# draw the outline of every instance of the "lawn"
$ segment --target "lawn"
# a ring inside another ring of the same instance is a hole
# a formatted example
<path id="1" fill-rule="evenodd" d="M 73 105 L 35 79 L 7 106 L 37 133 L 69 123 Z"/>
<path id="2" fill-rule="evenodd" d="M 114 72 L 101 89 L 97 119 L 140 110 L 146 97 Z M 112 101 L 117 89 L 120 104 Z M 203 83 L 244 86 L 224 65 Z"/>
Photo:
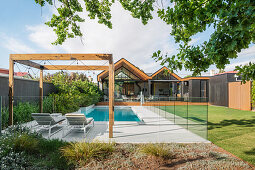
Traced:
<path id="1" fill-rule="evenodd" d="M 206 105 L 178 105 L 174 106 L 161 106 L 155 107 L 161 109 L 159 110 L 152 110 L 156 108 L 151 108 L 151 110 L 158 114 L 175 123 L 204 138 L 208 138 L 207 129 L 208 107 L 207 105 Z M 167 112 L 172 113 L 170 114 L 166 114 Z"/>
<path id="2" fill-rule="evenodd" d="M 210 141 L 235 155 L 252 164 L 255 165 L 255 112 L 247 111 L 243 111 L 222 107 L 213 106 L 209 106 L 208 136 Z"/>

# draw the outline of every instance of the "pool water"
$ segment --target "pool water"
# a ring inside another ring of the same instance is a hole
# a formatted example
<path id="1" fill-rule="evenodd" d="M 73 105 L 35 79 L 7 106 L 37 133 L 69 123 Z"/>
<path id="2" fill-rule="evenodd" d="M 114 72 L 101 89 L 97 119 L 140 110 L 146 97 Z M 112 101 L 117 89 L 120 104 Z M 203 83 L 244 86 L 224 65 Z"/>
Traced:
<path id="1" fill-rule="evenodd" d="M 132 110 L 131 107 L 115 107 L 114 110 L 114 121 L 140 121 L 140 120 L 137 116 Z M 94 117 L 92 118 L 96 121 L 108 121 L 109 119 L 109 108 L 107 107 L 94 107 L 92 111 L 87 113 L 86 112 L 85 110 L 81 109 L 81 112 L 85 114 L 86 117 Z"/>

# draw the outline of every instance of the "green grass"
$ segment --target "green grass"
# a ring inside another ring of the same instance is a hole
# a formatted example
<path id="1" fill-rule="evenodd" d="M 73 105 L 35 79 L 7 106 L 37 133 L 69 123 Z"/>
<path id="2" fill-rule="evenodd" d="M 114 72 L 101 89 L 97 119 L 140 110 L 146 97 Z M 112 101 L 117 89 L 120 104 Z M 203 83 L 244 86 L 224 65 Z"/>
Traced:
<path id="1" fill-rule="evenodd" d="M 207 117 L 207 112 L 208 106 L 206 105 L 177 105 L 175 106 L 159 106 L 160 109 L 168 112 L 173 114 L 174 115 L 178 116 L 180 117 L 175 117 L 175 120 L 177 124 L 187 124 L 187 117 L 190 122 L 188 124 L 197 123 L 199 124 L 206 123 Z M 185 119 L 180 119 L 183 118 Z"/>
<path id="2" fill-rule="evenodd" d="M 208 136 L 210 141 L 235 155 L 252 164 L 255 165 L 255 113 L 250 111 L 244 111 L 233 109 L 222 107 L 213 106 L 209 106 Z"/>
<path id="3" fill-rule="evenodd" d="M 154 110 L 154 112 L 155 112 L 179 125 L 204 138 L 207 138 L 207 123 L 206 125 L 207 120 L 208 112 L 207 113 L 208 107 L 207 105 L 177 105 L 175 106 L 159 106 L 155 108 L 161 108 L 160 109 L 161 111 Z M 165 111 L 170 113 L 172 114 L 165 114 L 164 110 Z M 153 112 L 153 108 L 151 108 Z"/>

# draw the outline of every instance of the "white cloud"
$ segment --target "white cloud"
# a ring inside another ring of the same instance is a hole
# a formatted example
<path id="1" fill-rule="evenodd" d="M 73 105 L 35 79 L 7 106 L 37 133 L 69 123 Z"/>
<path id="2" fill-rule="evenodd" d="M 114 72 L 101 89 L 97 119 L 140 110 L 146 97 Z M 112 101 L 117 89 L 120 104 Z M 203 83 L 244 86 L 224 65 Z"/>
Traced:
<path id="1" fill-rule="evenodd" d="M 53 47 L 50 43 L 55 40 L 54 34 L 50 29 L 43 25 L 35 26 L 27 26 L 28 30 L 31 32 L 29 36 L 30 40 L 37 44 L 40 47 L 46 50 L 52 51 L 57 49 L 62 52 L 73 53 L 112 53 L 115 61 L 119 60 L 121 58 L 125 58 L 137 66 L 142 68 L 147 72 L 152 72 L 157 70 L 159 66 L 159 63 L 151 65 L 151 63 L 155 63 L 151 57 L 153 52 L 160 49 L 164 52 L 174 52 L 174 42 L 170 40 L 170 35 L 171 27 L 162 21 L 155 15 L 154 19 L 150 21 L 147 25 L 143 25 L 140 20 L 133 18 L 128 11 L 125 11 L 117 1 L 112 7 L 112 17 L 113 29 L 109 29 L 104 25 L 97 23 L 97 20 L 91 20 L 83 14 L 85 17 L 86 22 L 81 24 L 81 29 L 84 34 L 84 46 L 81 42 L 80 38 L 73 39 L 69 39 L 59 47 Z"/>
<path id="2" fill-rule="evenodd" d="M 255 62 L 255 59 L 251 59 L 251 61 L 249 58 L 249 60 L 241 62 L 237 62 L 227 65 L 225 68 L 226 71 L 231 71 L 235 69 L 235 66 L 245 65 L 249 63 L 250 62 Z"/>
<path id="3" fill-rule="evenodd" d="M 20 41 L 20 40 L 10 36 L 5 35 L 7 34 L 1 33 L 0 40 L 0 45 L 5 48 L 9 50 L 13 53 L 35 53 L 36 51 L 27 45 L 22 41 Z"/>
<path id="4" fill-rule="evenodd" d="M 56 51 L 57 49 L 58 48 L 50 43 L 54 42 L 56 40 L 56 36 L 52 29 L 47 26 L 43 24 L 39 25 L 33 26 L 26 26 L 26 29 L 30 32 L 29 36 L 29 40 L 37 44 L 40 48 L 50 51 Z"/>
<path id="5" fill-rule="evenodd" d="M 254 56 L 255 54 L 255 45 L 252 46 L 247 49 L 243 49 L 238 55 L 239 57 Z"/>
<path id="6" fill-rule="evenodd" d="M 201 39 L 199 38 L 192 38 L 190 42 L 188 44 L 189 46 L 193 45 Z"/>

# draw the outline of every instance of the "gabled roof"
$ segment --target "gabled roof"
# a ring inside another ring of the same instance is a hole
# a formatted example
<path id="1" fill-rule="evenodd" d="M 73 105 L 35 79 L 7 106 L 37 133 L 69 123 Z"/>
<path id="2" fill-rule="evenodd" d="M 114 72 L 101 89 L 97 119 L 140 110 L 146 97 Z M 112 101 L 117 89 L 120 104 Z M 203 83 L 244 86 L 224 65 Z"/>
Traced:
<path id="1" fill-rule="evenodd" d="M 176 78 L 176 79 L 181 81 L 182 78 L 177 75 L 176 74 L 171 72 L 171 70 L 164 66 L 165 67 L 163 67 L 151 75 L 151 79 L 158 74 L 165 70 L 167 70 L 172 76 Z"/>
<path id="2" fill-rule="evenodd" d="M 114 68 L 116 70 L 123 66 L 124 67 L 135 75 L 140 79 L 144 81 L 151 79 L 155 76 L 160 73 L 164 70 L 166 70 L 174 77 L 178 80 L 182 81 L 182 78 L 177 75 L 176 74 L 171 72 L 171 70 L 166 67 L 165 66 L 160 69 L 154 73 L 150 75 L 148 75 L 127 60 L 123 58 L 121 58 L 121 59 L 116 62 L 115 61 Z M 97 77 L 97 80 L 100 81 L 108 76 L 108 71 L 104 70 L 106 71 L 101 72 Z"/>
<path id="3" fill-rule="evenodd" d="M 124 67 L 128 70 L 134 74 L 140 79 L 144 81 L 150 79 L 150 76 L 149 76 L 137 67 L 130 63 L 130 62 L 123 58 L 121 58 L 121 59 L 116 62 L 115 61 L 114 68 L 116 70 L 123 66 Z M 108 75 L 108 71 L 104 70 L 106 71 L 101 72 L 97 77 L 98 81 L 100 81 L 102 79 L 106 78 Z"/>

